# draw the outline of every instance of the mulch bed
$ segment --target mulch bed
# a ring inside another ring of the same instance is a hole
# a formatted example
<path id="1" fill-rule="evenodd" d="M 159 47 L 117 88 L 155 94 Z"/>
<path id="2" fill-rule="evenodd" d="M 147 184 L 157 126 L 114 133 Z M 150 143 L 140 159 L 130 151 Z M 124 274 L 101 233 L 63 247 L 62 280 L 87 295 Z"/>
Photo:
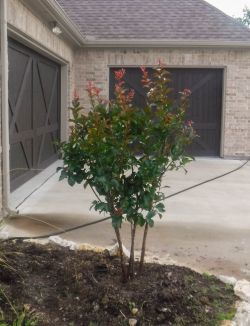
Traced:
<path id="1" fill-rule="evenodd" d="M 126 284 L 121 283 L 118 258 L 110 258 L 107 252 L 99 254 L 89 251 L 74 251 L 51 244 L 45 246 L 37 244 L 24 242 L 6 242 L 0 246 L 0 252 L 5 254 L 14 271 L 0 265 L 0 287 L 4 292 L 5 296 L 0 292 L 0 307 L 2 311 L 2 317 L 10 326 L 16 317 L 5 297 L 6 295 L 17 311 L 21 311 L 23 306 L 29 304 L 39 318 L 38 326 L 105 326 L 128 325 L 129 318 L 134 318 L 138 321 L 137 325 L 188 325 L 192 326 L 219 325 L 219 320 L 233 316 L 236 299 L 232 287 L 224 284 L 214 277 L 199 274 L 187 268 L 174 266 L 167 266 L 156 264 L 146 264 L 144 274 L 135 278 Z"/>

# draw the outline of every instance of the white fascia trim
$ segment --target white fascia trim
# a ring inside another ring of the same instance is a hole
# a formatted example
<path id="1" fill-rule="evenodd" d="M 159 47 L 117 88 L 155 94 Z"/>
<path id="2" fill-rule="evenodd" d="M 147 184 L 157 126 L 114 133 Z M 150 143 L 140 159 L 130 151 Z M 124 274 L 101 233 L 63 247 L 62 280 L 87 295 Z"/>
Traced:
<path id="1" fill-rule="evenodd" d="M 8 52 L 7 29 L 7 0 L 0 0 L 0 22 L 1 26 L 0 30 L 1 34 L 1 67 L 2 89 L 2 95 L 1 112 L 2 150 L 2 196 L 3 212 L 4 216 L 13 214 L 10 208 L 10 174 L 9 151 L 10 147 L 9 142 L 9 118 L 8 95 Z"/>
<path id="2" fill-rule="evenodd" d="M 227 47 L 234 48 L 250 48 L 250 41 L 246 42 L 240 41 L 212 40 L 189 40 L 185 39 L 173 40 L 165 39 L 157 40 L 147 39 L 149 40 L 143 39 L 121 39 L 99 40 L 90 38 L 86 38 L 83 47 L 183 47 L 210 47 L 223 48 Z"/>
<path id="3" fill-rule="evenodd" d="M 56 53 L 49 49 L 43 46 L 40 42 L 35 40 L 27 34 L 16 27 L 8 23 L 8 36 L 15 38 L 18 41 L 29 47 L 50 58 L 54 61 L 58 62 L 60 64 L 68 64 L 68 61 L 64 58 L 60 56 Z"/>
<path id="4" fill-rule="evenodd" d="M 58 3 L 56 0 L 38 0 L 41 5 L 48 10 L 53 18 L 62 26 L 65 33 L 67 33 L 70 38 L 79 46 L 83 45 L 84 42 L 85 44 L 85 36 L 80 32 L 78 28 L 67 15 L 63 9 Z"/>

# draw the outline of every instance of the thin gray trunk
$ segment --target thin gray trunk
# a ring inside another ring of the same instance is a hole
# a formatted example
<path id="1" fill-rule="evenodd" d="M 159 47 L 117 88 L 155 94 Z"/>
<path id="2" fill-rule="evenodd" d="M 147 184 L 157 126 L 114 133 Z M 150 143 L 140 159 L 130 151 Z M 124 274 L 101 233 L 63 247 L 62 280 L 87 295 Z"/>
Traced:
<path id="1" fill-rule="evenodd" d="M 129 272 L 129 276 L 133 278 L 134 276 L 134 247 L 135 241 L 136 229 L 136 225 L 132 223 L 131 224 L 131 247 L 130 252 L 129 269 L 128 267 Z"/>
<path id="2" fill-rule="evenodd" d="M 142 247 L 141 251 L 141 255 L 139 269 L 139 274 L 142 274 L 144 262 L 146 247 L 146 243 L 148 231 L 148 223 L 145 224 L 145 225 L 143 237 Z"/>
<path id="3" fill-rule="evenodd" d="M 127 280 L 127 273 L 125 263 L 123 250 L 121 238 L 119 228 L 115 228 L 115 231 L 118 243 L 120 254 L 120 262 L 122 273 L 122 278 L 123 282 L 126 282 Z"/>

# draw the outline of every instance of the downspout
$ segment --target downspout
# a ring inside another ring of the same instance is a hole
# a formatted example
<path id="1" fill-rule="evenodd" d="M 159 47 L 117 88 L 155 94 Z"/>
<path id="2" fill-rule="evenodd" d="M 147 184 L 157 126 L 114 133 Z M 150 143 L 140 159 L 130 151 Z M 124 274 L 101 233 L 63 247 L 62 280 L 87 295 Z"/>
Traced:
<path id="1" fill-rule="evenodd" d="M 1 117 L 2 121 L 1 125 L 2 137 L 2 194 L 3 214 L 4 216 L 12 214 L 9 207 L 10 187 L 9 170 L 10 172 L 9 157 L 9 127 L 8 104 L 8 49 L 7 26 L 7 0 L 0 0 L 0 7 L 1 39 L 1 65 L 2 87 L 2 98 Z"/>

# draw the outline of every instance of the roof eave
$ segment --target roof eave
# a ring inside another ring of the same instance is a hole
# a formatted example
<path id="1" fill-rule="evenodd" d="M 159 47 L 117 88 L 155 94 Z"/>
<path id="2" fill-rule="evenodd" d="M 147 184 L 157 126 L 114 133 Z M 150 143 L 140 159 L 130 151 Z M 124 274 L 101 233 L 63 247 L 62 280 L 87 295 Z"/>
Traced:
<path id="1" fill-rule="evenodd" d="M 37 4 L 39 3 L 42 7 L 46 8 L 57 22 L 59 23 L 63 30 L 77 46 L 86 47 L 212 47 L 221 48 L 225 47 L 236 48 L 250 48 L 250 37 L 248 41 L 236 41 L 212 39 L 206 40 L 182 39 L 113 39 L 97 39 L 93 37 L 84 35 L 80 30 L 76 24 L 72 21 L 57 1 L 53 0 L 38 0 Z"/>
<path id="2" fill-rule="evenodd" d="M 41 5 L 48 10 L 55 20 L 56 22 L 60 24 L 63 29 L 64 33 L 66 33 L 77 46 L 82 46 L 85 42 L 85 37 L 80 31 L 77 26 L 68 16 L 63 9 L 58 3 L 57 1 L 53 0 L 39 0 L 40 4 Z"/>
<path id="3" fill-rule="evenodd" d="M 247 41 L 239 41 L 217 40 L 194 40 L 180 39 L 176 40 L 166 39 L 160 39 L 156 40 L 150 39 L 102 39 L 102 40 L 86 38 L 84 42 L 83 47 L 210 47 L 223 48 L 227 47 L 232 48 L 250 48 L 250 40 L 246 42 Z"/>

